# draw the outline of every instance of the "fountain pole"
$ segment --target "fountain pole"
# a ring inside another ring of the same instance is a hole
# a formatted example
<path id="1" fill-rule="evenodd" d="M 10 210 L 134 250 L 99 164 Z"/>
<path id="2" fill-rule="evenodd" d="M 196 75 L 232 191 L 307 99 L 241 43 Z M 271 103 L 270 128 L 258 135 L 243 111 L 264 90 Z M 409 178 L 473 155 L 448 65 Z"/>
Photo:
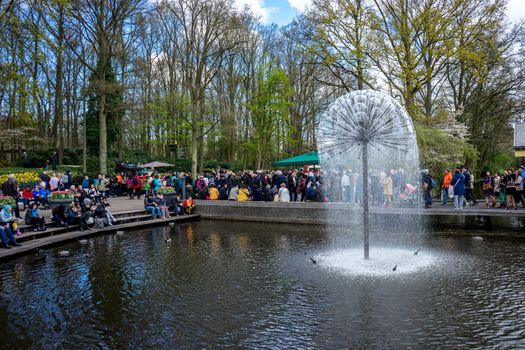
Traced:
<path id="1" fill-rule="evenodd" d="M 368 164 L 368 143 L 364 141 L 362 148 L 362 161 L 363 167 L 362 171 L 363 181 L 363 223 L 364 245 L 364 259 L 369 259 L 369 201 Z"/>

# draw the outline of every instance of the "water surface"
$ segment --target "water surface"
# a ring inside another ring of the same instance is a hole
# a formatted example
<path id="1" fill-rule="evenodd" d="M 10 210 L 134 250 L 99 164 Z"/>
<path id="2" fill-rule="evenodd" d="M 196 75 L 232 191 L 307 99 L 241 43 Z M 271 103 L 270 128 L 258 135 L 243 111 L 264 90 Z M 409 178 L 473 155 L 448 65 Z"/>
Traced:
<path id="1" fill-rule="evenodd" d="M 420 272 L 374 276 L 340 274 L 313 263 L 308 259 L 342 247 L 355 247 L 357 241 L 340 234 L 330 234 L 321 226 L 252 224 L 247 223 L 202 221 L 168 227 L 130 231 L 123 236 L 111 235 L 90 239 L 86 246 L 73 243 L 45 251 L 46 262 L 34 261 L 30 255 L 0 265 L 0 326 L 2 348 L 216 348 L 220 347 L 290 349 L 383 348 L 525 348 L 525 242 L 518 240 L 474 240 L 470 237 L 455 237 L 450 232 L 437 232 L 410 240 L 405 244 L 408 249 L 422 248 L 422 253 L 434 256 L 434 263 Z M 393 233 L 395 246 L 401 246 L 406 239 Z M 69 258 L 58 258 L 58 250 L 70 250 Z"/>

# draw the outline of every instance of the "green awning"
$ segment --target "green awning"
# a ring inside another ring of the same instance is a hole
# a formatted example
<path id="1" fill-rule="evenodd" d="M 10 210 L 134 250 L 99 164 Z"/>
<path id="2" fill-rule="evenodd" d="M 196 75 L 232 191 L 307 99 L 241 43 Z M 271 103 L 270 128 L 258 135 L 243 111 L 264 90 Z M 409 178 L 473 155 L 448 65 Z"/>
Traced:
<path id="1" fill-rule="evenodd" d="M 296 166 L 311 165 L 319 165 L 319 157 L 317 152 L 309 152 L 304 154 L 303 154 L 290 158 L 278 161 L 271 164 L 276 167 Z"/>

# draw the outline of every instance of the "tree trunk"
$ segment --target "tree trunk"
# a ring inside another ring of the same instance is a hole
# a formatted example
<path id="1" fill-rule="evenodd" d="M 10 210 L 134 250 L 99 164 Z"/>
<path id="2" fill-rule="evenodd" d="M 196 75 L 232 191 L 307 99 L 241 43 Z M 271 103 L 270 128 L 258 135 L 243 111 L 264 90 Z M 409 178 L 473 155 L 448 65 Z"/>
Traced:
<path id="1" fill-rule="evenodd" d="M 101 93 L 99 99 L 99 168 L 100 174 L 107 174 L 107 136 L 106 113 L 105 109 L 106 97 L 105 93 Z"/>
<path id="2" fill-rule="evenodd" d="M 192 126 L 191 145 L 191 155 L 192 169 L 191 167 L 193 181 L 197 178 L 198 159 L 198 150 L 199 146 L 198 139 L 198 133 L 199 129 L 198 122 L 199 121 L 198 114 L 198 107 L 197 94 L 191 92 L 190 96 L 191 100 L 191 122 Z"/>
<path id="3" fill-rule="evenodd" d="M 192 168 L 191 166 L 192 177 L 195 181 L 197 175 L 198 157 L 198 129 L 196 125 L 192 125 L 191 152 L 191 158 Z"/>
<path id="4" fill-rule="evenodd" d="M 57 26 L 58 37 L 57 38 L 57 53 L 56 76 L 55 101 L 55 116 L 57 121 L 58 153 L 58 163 L 62 164 L 64 152 L 64 134 L 63 111 L 63 93 L 62 89 L 63 79 L 63 41 L 64 37 L 63 20 L 64 14 L 63 7 L 59 5 L 59 16 Z"/>

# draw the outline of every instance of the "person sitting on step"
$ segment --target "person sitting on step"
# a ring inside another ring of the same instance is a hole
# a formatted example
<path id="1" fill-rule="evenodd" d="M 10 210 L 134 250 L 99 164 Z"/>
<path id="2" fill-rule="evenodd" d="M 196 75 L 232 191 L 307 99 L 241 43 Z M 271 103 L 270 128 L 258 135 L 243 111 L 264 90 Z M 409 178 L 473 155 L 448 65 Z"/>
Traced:
<path id="1" fill-rule="evenodd" d="M 151 193 L 147 193 L 144 199 L 144 207 L 146 211 L 146 212 L 151 213 L 153 221 L 157 218 L 161 219 L 161 215 L 160 208 L 158 205 L 155 201 Z"/>
<path id="2" fill-rule="evenodd" d="M 68 227 L 72 225 L 80 225 L 80 230 L 83 231 L 88 228 L 86 221 L 85 221 L 79 206 L 74 204 L 75 203 L 71 203 L 68 208 L 67 211 L 67 222 L 66 224 Z"/>
<path id="3" fill-rule="evenodd" d="M 106 227 L 110 225 L 110 222 L 107 216 L 107 213 L 105 208 L 103 204 L 101 203 L 96 206 L 96 207 L 93 213 L 95 221 L 95 227 L 96 229 L 100 229 Z"/>
<path id="4" fill-rule="evenodd" d="M 58 227 L 62 227 L 66 226 L 67 222 L 67 218 L 66 213 L 67 209 L 65 204 L 61 204 L 52 209 L 52 222 L 54 222 L 57 226 Z"/>
<path id="5" fill-rule="evenodd" d="M 37 203 L 33 203 L 31 209 L 26 212 L 26 224 L 34 226 L 33 227 L 34 231 L 45 231 L 46 229 L 45 221 L 44 216 L 40 214 L 38 209 L 38 205 Z"/>
<path id="6" fill-rule="evenodd" d="M 10 226 L 15 220 L 12 214 L 12 207 L 9 205 L 4 205 L 3 209 L 0 212 L 0 234 L 2 242 L 2 246 L 9 249 L 12 246 L 19 246 L 20 244 L 16 242 L 16 240 L 10 227 Z"/>
<path id="7" fill-rule="evenodd" d="M 170 216 L 169 210 L 166 203 L 166 199 L 164 197 L 162 193 L 157 193 L 156 197 L 154 199 L 160 209 L 161 217 L 162 218 L 169 218 Z"/>
<path id="8" fill-rule="evenodd" d="M 103 197 L 105 198 L 102 198 L 101 202 L 105 209 L 106 214 L 109 225 L 110 226 L 112 226 L 117 223 L 117 221 L 114 215 L 111 213 L 110 206 L 109 202 L 107 197 Z"/>
<path id="9" fill-rule="evenodd" d="M 33 191 L 31 186 L 29 185 L 27 185 L 25 189 L 22 192 L 22 200 L 25 208 L 27 209 L 31 207 L 32 202 L 36 201 L 35 200 L 33 196 Z"/>

